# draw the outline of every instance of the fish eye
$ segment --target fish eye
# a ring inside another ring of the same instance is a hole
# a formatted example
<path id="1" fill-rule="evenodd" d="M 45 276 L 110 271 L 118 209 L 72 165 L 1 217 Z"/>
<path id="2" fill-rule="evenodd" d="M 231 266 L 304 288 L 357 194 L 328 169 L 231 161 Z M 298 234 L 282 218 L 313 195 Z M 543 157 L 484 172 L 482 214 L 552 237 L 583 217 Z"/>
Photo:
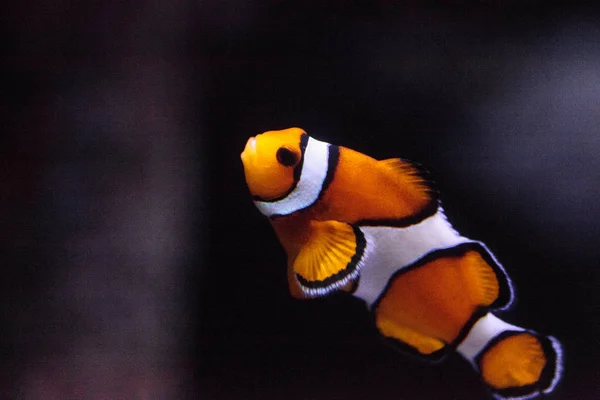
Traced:
<path id="1" fill-rule="evenodd" d="M 280 147 L 277 151 L 276 156 L 279 163 L 287 167 L 291 167 L 297 163 L 298 159 L 297 155 L 291 150 L 287 148 L 283 147 Z"/>

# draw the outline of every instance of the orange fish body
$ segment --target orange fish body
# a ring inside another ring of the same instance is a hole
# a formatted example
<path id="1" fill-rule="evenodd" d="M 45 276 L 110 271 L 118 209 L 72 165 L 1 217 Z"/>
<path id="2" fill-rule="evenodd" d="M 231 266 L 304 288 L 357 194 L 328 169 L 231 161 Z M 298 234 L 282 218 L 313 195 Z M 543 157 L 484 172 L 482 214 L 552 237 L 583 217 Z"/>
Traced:
<path id="1" fill-rule="evenodd" d="M 508 308 L 512 302 L 512 285 L 503 268 L 483 243 L 466 238 L 457 233 L 446 219 L 435 192 L 417 167 L 400 159 L 378 160 L 344 147 L 332 145 L 312 138 L 298 127 L 284 130 L 267 132 L 249 140 L 241 156 L 248 185 L 258 209 L 269 218 L 288 257 L 288 279 L 291 295 L 301 298 L 322 296 L 337 290 L 346 291 L 364 300 L 374 313 L 376 325 L 382 336 L 405 351 L 432 361 L 438 360 L 455 349 L 481 374 L 482 379 L 498 398 L 530 398 L 553 390 L 561 375 L 561 347 L 556 339 L 506 323 L 489 311 Z"/>

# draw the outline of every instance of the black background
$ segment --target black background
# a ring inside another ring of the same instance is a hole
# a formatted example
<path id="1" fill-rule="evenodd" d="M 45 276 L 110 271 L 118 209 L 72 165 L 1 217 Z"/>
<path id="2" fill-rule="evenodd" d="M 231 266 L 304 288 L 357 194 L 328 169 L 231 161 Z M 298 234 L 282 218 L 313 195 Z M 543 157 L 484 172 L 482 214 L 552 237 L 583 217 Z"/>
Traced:
<path id="1" fill-rule="evenodd" d="M 253 207 L 243 181 L 239 155 L 248 137 L 266 130 L 300 126 L 319 139 L 357 149 L 376 158 L 402 157 L 417 160 L 429 168 L 436 179 L 449 220 L 465 235 L 485 241 L 504 264 L 516 284 L 518 303 L 505 317 L 514 323 L 554 335 L 564 343 L 566 354 L 565 379 L 555 398 L 595 398 L 600 392 L 597 362 L 598 307 L 597 232 L 595 223 L 579 222 L 598 216 L 599 207 L 592 200 L 578 198 L 569 185 L 593 184 L 582 193 L 598 200 L 599 172 L 577 156 L 579 147 L 589 146 L 585 138 L 598 137 L 597 126 L 586 132 L 580 126 L 546 127 L 552 108 L 538 97 L 545 95 L 536 85 L 565 85 L 551 74 L 562 67 L 559 53 L 577 45 L 586 58 L 587 23 L 595 24 L 586 11 L 568 8 L 490 7 L 481 3 L 467 10 L 454 7 L 397 7 L 384 3 L 367 2 L 352 6 L 343 4 L 297 7 L 278 3 L 260 10 L 260 22 L 248 29 L 211 42 L 207 127 L 217 134 L 208 141 L 211 153 L 205 166 L 213 172 L 207 210 L 211 214 L 202 302 L 203 386 L 216 398 L 367 399 L 447 399 L 487 398 L 469 365 L 455 355 L 439 366 L 425 366 L 393 352 L 378 339 L 362 302 L 346 296 L 302 302 L 289 298 L 285 275 L 285 257 L 266 219 Z M 594 138 L 593 156 L 598 167 L 598 141 Z M 583 106 L 567 103 L 566 115 Z M 558 178 L 571 169 L 567 186 Z M 532 113 L 528 101 L 540 102 Z M 494 110 L 514 106 L 510 111 Z M 488 149 L 500 143 L 501 149 Z"/>
<path id="2" fill-rule="evenodd" d="M 127 2 L 79 5 L 30 1 L 7 9 L 7 88 L 4 103 L 11 139 L 4 139 L 3 204 L 4 233 L 5 271 L 2 324 L 10 327 L 2 335 L 6 387 L 31 385 L 30 366 L 56 359 L 57 367 L 70 361 L 62 355 L 82 352 L 76 345 L 87 330 L 72 324 L 71 296 L 61 297 L 62 286 L 49 284 L 78 269 L 56 263 L 69 235 L 78 235 L 81 229 L 50 218 L 58 210 L 45 201 L 47 192 L 68 194 L 99 174 L 121 172 L 138 161 L 136 147 L 132 145 L 122 163 L 106 163 L 115 157 L 112 145 L 125 136 L 133 143 L 144 136 L 158 154 L 162 136 L 176 135 L 187 155 L 170 157 L 156 168 L 179 172 L 179 160 L 187 157 L 187 170 L 173 176 L 195 184 L 178 194 L 188 240 L 175 244 L 186 256 L 175 262 L 181 281 L 165 288 L 179 293 L 169 312 L 173 318 L 156 326 L 176 343 L 169 359 L 159 358 L 162 372 L 147 379 L 185 375 L 181 397 L 214 399 L 484 399 L 489 397 L 470 366 L 456 354 L 435 367 L 421 363 L 390 350 L 378 337 L 365 306 L 359 300 L 343 295 L 308 301 L 296 301 L 288 295 L 284 255 L 267 220 L 253 206 L 244 181 L 239 155 L 249 137 L 268 130 L 299 126 L 318 139 L 349 147 L 380 159 L 398 157 L 418 161 L 432 171 L 448 218 L 463 235 L 486 242 L 503 264 L 516 286 L 517 304 L 502 316 L 509 322 L 558 337 L 566 349 L 564 381 L 550 399 L 594 399 L 600 397 L 600 306 L 597 222 L 600 218 L 600 30 L 597 11 L 572 2 L 551 6 L 542 1 L 514 2 L 473 1 L 423 5 L 419 2 L 257 2 L 240 0 L 225 2 Z M 128 122 L 128 103 L 119 103 L 120 94 L 135 105 L 155 96 L 161 99 L 151 111 L 165 118 L 145 126 L 132 121 L 133 139 L 108 127 L 97 140 L 98 125 L 120 111 Z M 69 385 L 38 389 L 38 398 L 97 398 L 98 393 L 73 390 L 91 380 L 112 387 L 111 373 L 71 376 Z M 103 86 L 106 79 L 125 83 L 108 112 L 91 121 L 84 116 L 97 107 L 83 87 Z M 61 166 L 74 166 L 84 176 L 48 190 L 49 177 Z M 142 91 L 149 81 L 122 70 L 132 60 L 149 60 L 141 70 L 165 84 Z M 160 289 L 155 289 L 148 304 L 131 305 L 133 310 L 162 310 Z M 124 285 L 107 291 L 112 298 L 141 284 L 135 271 Z M 74 197 L 75 209 L 99 195 L 93 182 L 83 195 Z M 143 398 L 125 385 L 113 388 L 112 397 Z M 135 355 L 131 381 L 152 361 Z M 117 340 L 99 347 L 123 352 L 127 345 Z M 159 282 L 175 270 L 166 268 L 150 282 Z M 164 398 L 159 391 L 150 389 L 150 398 Z M 92 230 L 100 222 L 83 218 Z M 135 354 L 156 351 L 142 346 Z M 105 343 L 107 333 L 91 343 Z M 126 212 L 134 212 L 143 195 Z M 106 326 L 120 326 L 110 317 Z M 146 24 L 135 24 L 144 15 Z"/>

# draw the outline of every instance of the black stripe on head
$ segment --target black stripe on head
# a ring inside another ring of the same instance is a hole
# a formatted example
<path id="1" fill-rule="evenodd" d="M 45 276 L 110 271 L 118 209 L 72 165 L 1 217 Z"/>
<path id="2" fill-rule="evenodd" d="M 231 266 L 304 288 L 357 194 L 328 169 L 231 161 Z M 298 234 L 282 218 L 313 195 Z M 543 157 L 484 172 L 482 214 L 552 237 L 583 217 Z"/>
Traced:
<path id="1" fill-rule="evenodd" d="M 295 181 L 294 187 L 296 186 L 299 181 L 301 177 L 302 170 L 304 161 L 305 151 L 308 143 L 309 137 L 306 133 L 303 133 L 300 138 L 299 148 L 300 150 L 301 156 L 299 161 L 297 165 L 295 166 L 294 171 L 294 183 Z"/>
<path id="2" fill-rule="evenodd" d="M 289 189 L 284 193 L 277 197 L 269 199 L 265 199 L 257 195 L 252 196 L 253 201 L 270 202 L 276 202 L 281 200 L 285 198 L 294 191 L 300 181 L 304 160 L 305 149 L 306 149 L 308 143 L 309 137 L 306 133 L 303 133 L 300 138 L 299 146 L 301 155 L 298 164 L 294 167 L 293 176 L 293 182 Z"/>
<path id="3" fill-rule="evenodd" d="M 305 287 L 311 289 L 315 289 L 326 288 L 331 285 L 342 280 L 355 272 L 358 265 L 364 254 L 366 244 L 366 240 L 360 228 L 352 226 L 356 242 L 356 249 L 355 253 L 344 269 L 333 275 L 323 280 L 315 281 L 311 281 L 307 280 L 298 274 L 296 276 L 300 284 Z"/>
<path id="4" fill-rule="evenodd" d="M 516 387 L 501 389 L 497 389 L 487 386 L 495 393 L 505 398 L 522 397 L 537 394 L 541 395 L 545 391 L 552 385 L 555 375 L 560 373 L 557 369 L 557 355 L 550 339 L 535 332 L 527 330 L 523 331 L 512 331 L 508 330 L 501 333 L 490 341 L 475 358 L 476 365 L 481 371 L 481 362 L 486 352 L 498 343 L 511 336 L 515 336 L 521 334 L 529 334 L 535 337 L 539 340 L 543 352 L 546 359 L 546 364 L 543 369 L 538 380 L 532 384 Z"/>
<path id="5" fill-rule="evenodd" d="M 323 193 L 327 190 L 334 178 L 334 175 L 338 165 L 339 161 L 340 153 L 339 146 L 331 145 L 330 143 L 329 148 L 328 165 L 328 169 L 327 174 L 322 186 L 321 191 L 319 195 L 319 199 L 322 197 Z"/>

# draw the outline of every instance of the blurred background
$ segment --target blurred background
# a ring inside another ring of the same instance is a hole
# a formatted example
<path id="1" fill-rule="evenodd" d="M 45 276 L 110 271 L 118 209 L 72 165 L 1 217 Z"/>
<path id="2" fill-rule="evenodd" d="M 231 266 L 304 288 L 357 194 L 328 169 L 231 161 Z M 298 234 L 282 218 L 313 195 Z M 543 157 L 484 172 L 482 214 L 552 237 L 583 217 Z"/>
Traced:
<path id="1" fill-rule="evenodd" d="M 374 1 L 343 2 L 229 1 L 137 1 L 81 2 L 26 0 L 3 5 L 4 56 L 2 108 L 5 134 L 0 140 L 0 325 L 0 398 L 31 399 L 490 399 L 468 364 L 455 355 L 436 367 L 422 364 L 390 350 L 378 337 L 365 306 L 355 298 L 339 295 L 312 301 L 294 301 L 287 292 L 284 255 L 269 224 L 254 207 L 246 189 L 239 155 L 248 137 L 267 130 L 299 126 L 318 139 L 350 147 L 377 158 L 401 157 L 423 163 L 436 178 L 448 218 L 463 235 L 485 241 L 505 266 L 516 286 L 518 302 L 504 319 L 558 337 L 566 351 L 565 377 L 552 399 L 600 399 L 600 260 L 598 248 L 600 209 L 600 27 L 598 11 L 575 2 L 485 1 L 435 3 Z"/>

